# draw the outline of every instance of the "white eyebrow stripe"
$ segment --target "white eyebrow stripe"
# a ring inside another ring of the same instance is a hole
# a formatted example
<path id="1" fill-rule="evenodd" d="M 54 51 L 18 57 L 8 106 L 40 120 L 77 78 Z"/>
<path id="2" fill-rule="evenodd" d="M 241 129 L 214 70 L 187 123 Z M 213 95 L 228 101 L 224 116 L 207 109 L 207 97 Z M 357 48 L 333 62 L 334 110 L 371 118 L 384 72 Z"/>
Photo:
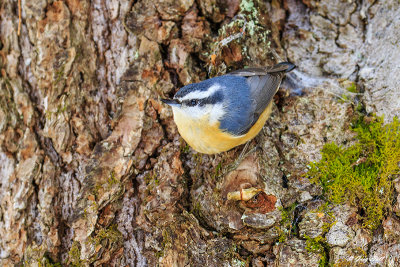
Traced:
<path id="1" fill-rule="evenodd" d="M 216 92 L 222 89 L 222 85 L 221 87 L 219 84 L 215 84 L 213 85 L 206 90 L 208 91 L 195 91 L 191 92 L 180 99 L 182 101 L 190 99 L 203 99 L 208 97 L 212 95 Z"/>
<path id="2" fill-rule="evenodd" d="M 210 112 L 210 120 L 209 118 L 210 124 L 213 124 L 219 121 L 225 114 L 225 112 L 222 104 L 215 104 L 213 105 L 212 106 L 212 112 Z"/>

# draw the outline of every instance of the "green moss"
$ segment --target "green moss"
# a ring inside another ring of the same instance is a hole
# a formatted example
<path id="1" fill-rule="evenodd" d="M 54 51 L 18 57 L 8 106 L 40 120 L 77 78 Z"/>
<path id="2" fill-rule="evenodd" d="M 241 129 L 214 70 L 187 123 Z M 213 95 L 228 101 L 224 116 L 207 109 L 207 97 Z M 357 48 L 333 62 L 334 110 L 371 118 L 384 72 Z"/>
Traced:
<path id="1" fill-rule="evenodd" d="M 193 155 L 193 160 L 196 164 L 195 165 L 195 169 L 194 173 L 195 177 L 201 177 L 202 175 L 202 168 L 201 168 L 203 165 L 203 155 L 201 153 L 197 153 Z"/>
<path id="2" fill-rule="evenodd" d="M 281 212 L 281 214 L 282 218 L 281 223 L 285 223 L 290 222 L 290 224 L 293 218 L 293 214 L 295 209 L 297 205 L 297 203 L 293 203 L 293 204 L 287 207 L 288 208 L 279 207 L 279 209 Z"/>
<path id="3" fill-rule="evenodd" d="M 219 177 L 222 173 L 222 162 L 223 161 L 219 162 L 215 169 L 213 176 L 213 179 L 215 179 Z"/>
<path id="4" fill-rule="evenodd" d="M 357 93 L 357 88 L 355 83 L 353 82 L 352 81 L 351 85 L 346 88 L 346 90 L 353 93 Z"/>
<path id="5" fill-rule="evenodd" d="M 192 204 L 191 211 L 192 215 L 193 213 L 197 218 L 201 217 L 201 206 L 200 202 L 199 202 L 195 200 L 194 200 Z"/>
<path id="6" fill-rule="evenodd" d="M 342 103 L 349 102 L 350 100 L 349 96 L 345 94 L 343 94 L 339 97 L 341 98 L 337 101 L 340 103 Z"/>
<path id="7" fill-rule="evenodd" d="M 54 76 L 55 76 L 54 80 L 54 85 L 57 85 L 63 78 L 64 80 L 64 73 L 65 65 L 62 65 L 57 71 L 56 69 Z"/>
<path id="8" fill-rule="evenodd" d="M 99 195 L 99 193 L 102 188 L 102 184 L 98 183 L 95 185 L 94 184 L 93 190 L 93 194 L 95 197 L 97 199 Z"/>
<path id="9" fill-rule="evenodd" d="M 310 252 L 318 254 L 321 258 L 319 262 L 319 266 L 329 266 L 328 263 L 327 246 L 325 238 L 319 236 L 315 238 L 310 238 L 309 236 L 305 235 L 306 241 L 306 250 Z"/>
<path id="10" fill-rule="evenodd" d="M 163 248 L 165 248 L 171 244 L 172 242 L 171 235 L 170 237 L 169 229 L 164 229 L 162 233 L 163 239 L 162 244 Z"/>
<path id="11" fill-rule="evenodd" d="M 356 107 L 355 106 L 355 111 L 361 114 L 366 113 L 365 110 L 365 108 L 363 104 L 362 103 L 358 103 Z"/>
<path id="12" fill-rule="evenodd" d="M 79 242 L 75 241 L 74 241 L 68 254 L 69 256 L 69 265 L 78 267 L 79 266 L 84 266 L 83 262 L 80 257 L 81 255 L 80 246 Z"/>
<path id="13" fill-rule="evenodd" d="M 323 219 L 322 232 L 322 236 L 324 236 L 337 221 L 330 207 L 328 202 L 325 202 L 316 209 L 315 212 L 324 214 Z"/>
<path id="14" fill-rule="evenodd" d="M 288 208 L 278 207 L 281 212 L 282 219 L 281 220 L 279 228 L 277 225 L 277 229 L 279 234 L 278 242 L 281 243 L 285 242 L 290 236 L 292 232 L 296 230 L 297 229 L 293 229 L 297 226 L 293 224 L 294 214 L 295 208 L 296 210 L 297 203 L 293 203 L 293 204 L 287 207 Z"/>
<path id="15" fill-rule="evenodd" d="M 340 103 L 348 102 L 352 102 L 352 98 L 354 97 L 354 93 L 357 93 L 357 87 L 355 83 L 347 80 L 344 80 L 342 84 L 346 89 L 346 91 L 338 98 L 341 98 L 337 101 Z M 352 94 L 349 94 L 350 93 Z"/>
<path id="16" fill-rule="evenodd" d="M 172 239 L 169 231 L 171 231 L 171 229 L 167 227 L 168 228 L 163 229 L 162 234 L 163 239 L 161 243 L 162 250 L 156 252 L 155 255 L 156 258 L 159 258 L 164 256 L 164 251 L 172 246 Z"/>
<path id="17" fill-rule="evenodd" d="M 351 262 L 345 259 L 339 259 L 338 261 L 334 263 L 333 267 L 349 267 L 354 266 L 354 263 Z"/>
<path id="18" fill-rule="evenodd" d="M 185 154 L 187 154 L 190 150 L 190 149 L 189 145 L 184 142 L 182 142 L 181 148 L 181 152 Z"/>
<path id="19" fill-rule="evenodd" d="M 337 222 L 330 222 L 332 223 L 327 222 L 323 222 L 322 229 L 323 235 L 327 233 L 328 231 L 329 233 L 330 228 Z"/>
<path id="20" fill-rule="evenodd" d="M 119 180 L 115 178 L 115 172 L 116 171 L 112 170 L 108 179 L 108 184 L 111 188 L 114 185 L 119 183 Z"/>
<path id="21" fill-rule="evenodd" d="M 146 182 L 146 186 L 147 185 L 149 190 L 152 190 L 155 184 L 156 186 L 159 185 L 159 181 L 160 182 L 156 173 L 152 170 L 153 171 L 149 171 L 144 177 L 144 181 Z M 154 180 L 154 184 L 152 183 Z"/>
<path id="22" fill-rule="evenodd" d="M 50 259 L 46 257 L 43 257 L 42 260 L 37 263 L 38 265 L 38 267 L 59 267 L 63 266 L 60 264 L 62 263 L 54 262 Z"/>
<path id="23" fill-rule="evenodd" d="M 101 229 L 95 236 L 88 239 L 88 241 L 96 246 L 101 245 L 103 240 L 108 240 L 109 244 L 111 244 L 119 242 L 122 240 L 122 235 L 118 230 L 116 225 L 111 225 L 110 227 Z"/>
<path id="24" fill-rule="evenodd" d="M 57 114 L 58 114 L 62 113 L 66 111 L 68 107 L 68 105 L 63 106 L 63 107 L 59 105 L 57 108 Z"/>
<path id="25" fill-rule="evenodd" d="M 94 237 L 89 237 L 86 245 L 91 245 L 95 247 L 100 246 L 107 246 L 107 249 L 110 250 L 120 247 L 120 243 L 122 242 L 122 235 L 117 229 L 117 225 L 112 225 L 107 228 L 100 229 Z M 84 266 L 88 263 L 92 263 L 95 259 L 95 258 L 88 260 L 81 260 L 81 247 L 78 241 L 74 241 L 69 252 L 69 260 L 68 262 L 69 266 Z M 99 256 L 96 253 L 95 257 Z"/>
<path id="26" fill-rule="evenodd" d="M 392 180 L 394 176 L 400 173 L 399 163 L 400 161 L 400 124 L 398 119 L 394 118 L 393 122 L 385 125 L 382 118 L 373 118 L 372 120 L 360 119 L 356 122 L 353 129 L 357 134 L 358 142 L 346 148 L 332 143 L 326 144 L 322 150 L 322 158 L 320 162 L 315 162 L 310 164 L 310 169 L 307 175 L 313 183 L 321 183 L 325 195 L 331 203 L 347 203 L 358 206 L 362 209 L 363 213 L 362 218 L 364 227 L 373 230 L 380 224 L 393 199 L 393 191 Z"/>
<path id="27" fill-rule="evenodd" d="M 114 185 L 120 185 L 120 187 L 122 186 L 120 182 L 121 181 L 117 179 L 115 175 L 115 171 L 114 170 L 110 171 L 110 172 L 108 177 L 101 181 L 97 181 L 95 185 L 92 188 L 92 192 L 96 200 L 102 192 L 107 191 L 112 189 Z"/>

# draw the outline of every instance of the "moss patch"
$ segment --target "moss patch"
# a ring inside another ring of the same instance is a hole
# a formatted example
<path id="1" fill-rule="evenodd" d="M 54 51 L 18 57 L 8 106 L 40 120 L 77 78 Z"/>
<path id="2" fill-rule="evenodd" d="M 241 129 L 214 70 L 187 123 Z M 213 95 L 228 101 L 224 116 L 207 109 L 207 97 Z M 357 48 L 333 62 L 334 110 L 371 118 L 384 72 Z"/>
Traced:
<path id="1" fill-rule="evenodd" d="M 76 242 L 73 242 L 70 250 L 68 254 L 69 254 L 69 265 L 78 267 L 79 266 L 84 266 L 84 262 L 80 259 L 81 253 L 80 249 L 81 250 L 79 242 L 75 241 Z"/>
<path id="2" fill-rule="evenodd" d="M 53 262 L 50 258 L 44 257 L 43 258 L 41 261 L 37 262 L 38 267 L 62 267 L 62 264 L 58 262 Z"/>
<path id="3" fill-rule="evenodd" d="M 319 262 L 319 266 L 322 267 L 329 266 L 328 263 L 329 262 L 328 258 L 328 254 L 327 250 L 328 246 L 324 237 L 319 236 L 315 238 L 311 238 L 307 236 L 305 236 L 306 240 L 306 250 L 320 255 L 321 258 Z"/>
<path id="4" fill-rule="evenodd" d="M 156 252 L 155 257 L 158 258 L 163 257 L 166 249 L 170 249 L 172 245 L 173 239 L 172 241 L 171 232 L 170 234 L 171 229 L 169 227 L 165 227 L 167 228 L 163 229 L 162 234 L 161 250 Z"/>
<path id="5" fill-rule="evenodd" d="M 358 92 L 356 84 L 353 82 L 345 89 L 348 91 L 352 93 L 356 93 Z"/>
<path id="6" fill-rule="evenodd" d="M 118 231 L 117 226 L 118 225 L 112 225 L 105 229 L 106 228 L 104 228 L 99 231 L 95 236 L 88 239 L 88 241 L 96 246 L 105 245 L 103 241 L 107 240 L 109 242 L 107 242 L 110 246 L 115 244 L 116 243 L 121 243 L 123 239 L 122 234 Z"/>
<path id="7" fill-rule="evenodd" d="M 297 225 L 293 222 L 294 218 L 295 208 L 296 210 L 297 203 L 294 203 L 286 208 L 280 207 L 278 208 L 281 212 L 282 219 L 279 228 L 277 225 L 276 229 L 278 230 L 279 236 L 277 242 L 282 243 L 284 243 L 296 230 Z"/>
<path id="8" fill-rule="evenodd" d="M 119 183 L 119 182 L 118 178 L 117 180 L 115 176 L 115 172 L 116 171 L 112 170 L 108 179 L 108 181 L 107 181 L 109 186 L 112 187 L 114 185 Z"/>
<path id="9" fill-rule="evenodd" d="M 358 120 L 353 129 L 357 134 L 358 142 L 346 148 L 333 143 L 326 144 L 322 150 L 322 157 L 321 161 L 310 164 L 310 169 L 307 175 L 312 182 L 321 184 L 325 194 L 330 202 L 337 204 L 347 202 L 360 208 L 360 214 L 364 227 L 372 230 L 378 228 L 384 215 L 390 208 L 393 197 L 393 190 L 392 181 L 394 176 L 400 173 L 399 163 L 400 161 L 400 124 L 398 119 L 394 118 L 393 122 L 385 125 L 382 118 L 375 118 L 362 118 Z"/>

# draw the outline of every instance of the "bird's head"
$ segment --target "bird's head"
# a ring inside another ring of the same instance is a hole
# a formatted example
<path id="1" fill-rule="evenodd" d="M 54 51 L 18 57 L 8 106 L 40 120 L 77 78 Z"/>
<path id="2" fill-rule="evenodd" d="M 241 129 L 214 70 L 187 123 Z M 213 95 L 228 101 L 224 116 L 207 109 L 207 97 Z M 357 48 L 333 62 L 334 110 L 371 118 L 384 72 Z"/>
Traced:
<path id="1" fill-rule="evenodd" d="M 178 114 L 189 119 L 198 120 L 208 116 L 210 124 L 219 121 L 221 117 L 225 115 L 224 92 L 224 86 L 218 83 L 203 83 L 190 84 L 180 89 L 172 99 L 162 99 L 163 102 L 171 106 L 175 115 Z"/>

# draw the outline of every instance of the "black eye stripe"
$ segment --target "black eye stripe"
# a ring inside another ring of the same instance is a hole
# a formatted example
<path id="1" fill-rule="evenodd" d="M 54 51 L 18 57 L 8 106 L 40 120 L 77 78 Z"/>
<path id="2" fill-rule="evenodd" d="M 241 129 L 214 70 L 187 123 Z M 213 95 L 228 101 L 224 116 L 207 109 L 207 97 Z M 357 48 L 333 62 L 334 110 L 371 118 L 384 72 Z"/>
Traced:
<path id="1" fill-rule="evenodd" d="M 200 102 L 200 100 L 198 99 L 190 99 L 192 100 L 188 100 L 184 101 L 184 104 L 187 106 L 195 106 L 199 104 Z"/>
<path id="2" fill-rule="evenodd" d="M 221 103 L 223 100 L 223 95 L 221 91 L 218 91 L 216 92 L 212 95 L 208 97 L 203 101 L 207 104 L 212 104 Z"/>
<path id="3" fill-rule="evenodd" d="M 207 104 L 212 104 L 221 103 L 223 99 L 223 95 L 221 92 L 217 92 L 214 94 L 206 98 L 200 99 L 193 99 L 185 100 L 183 103 L 187 106 L 191 107 L 196 106 L 203 106 Z"/>

